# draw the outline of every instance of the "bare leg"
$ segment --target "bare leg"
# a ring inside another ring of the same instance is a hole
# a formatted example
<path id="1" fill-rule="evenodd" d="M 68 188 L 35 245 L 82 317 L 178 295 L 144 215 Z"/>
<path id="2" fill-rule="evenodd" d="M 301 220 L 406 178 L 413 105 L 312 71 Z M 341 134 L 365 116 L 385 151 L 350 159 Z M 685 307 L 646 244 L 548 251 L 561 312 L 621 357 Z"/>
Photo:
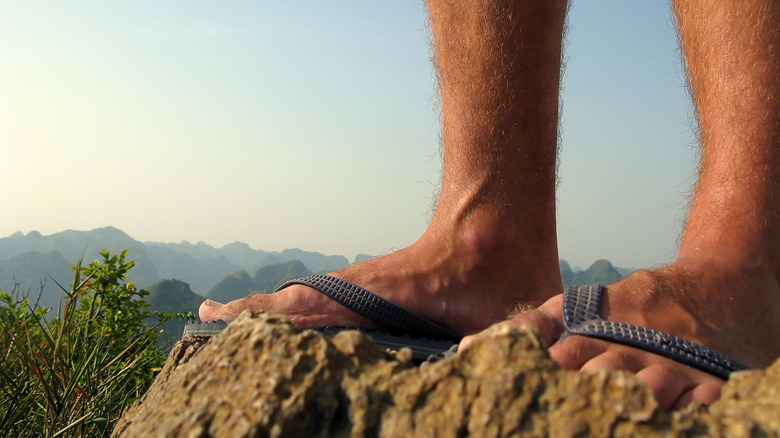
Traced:
<path id="1" fill-rule="evenodd" d="M 556 238 L 554 193 L 562 30 L 567 2 L 563 1 L 430 0 L 428 4 L 441 91 L 444 159 L 443 178 L 439 202 L 431 222 L 423 236 L 409 248 L 347 268 L 332 274 L 361 286 L 392 302 L 465 334 L 475 332 L 504 319 L 517 304 L 539 304 L 561 290 Z M 255 295 L 223 305 L 208 301 L 201 306 L 201 320 L 232 319 L 244 308 L 287 314 L 300 326 L 346 325 L 367 327 L 373 325 L 311 289 L 295 285 L 272 295 Z"/>
<path id="2" fill-rule="evenodd" d="M 712 2 L 701 0 L 676 0 L 674 4 L 701 135 L 702 151 L 700 175 L 676 262 L 656 270 L 638 272 L 609 287 L 601 315 L 607 319 L 633 323 L 665 331 L 704 344 L 753 367 L 764 367 L 780 355 L 780 331 L 776 328 L 780 317 L 780 76 L 780 1 L 748 0 L 736 2 Z M 574 336 L 550 347 L 551 357 L 570 369 L 623 369 L 636 372 L 654 391 L 663 408 L 678 407 L 693 401 L 709 402 L 718 397 L 722 381 L 666 359 L 625 346 Z M 553 298 L 538 309 L 513 319 L 513 323 L 529 323 L 541 328 L 550 343 L 560 334 L 560 297 Z"/>

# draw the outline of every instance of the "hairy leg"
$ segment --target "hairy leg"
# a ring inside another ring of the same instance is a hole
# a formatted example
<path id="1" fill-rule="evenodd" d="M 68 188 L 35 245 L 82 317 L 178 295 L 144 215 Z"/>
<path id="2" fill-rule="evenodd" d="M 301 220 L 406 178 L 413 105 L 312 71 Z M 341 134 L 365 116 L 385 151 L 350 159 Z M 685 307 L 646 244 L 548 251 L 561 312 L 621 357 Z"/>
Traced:
<path id="1" fill-rule="evenodd" d="M 358 264 L 332 274 L 372 291 L 394 303 L 462 333 L 472 333 L 503 319 L 518 304 L 538 304 L 561 291 L 555 224 L 555 179 L 562 33 L 566 9 L 566 1 L 430 0 L 428 4 L 442 105 L 443 177 L 439 201 L 428 229 L 411 247 Z M 345 325 L 371 327 L 369 322 L 305 286 L 292 286 L 272 295 L 255 295 L 223 305 L 208 301 L 200 307 L 201 320 L 231 319 L 245 308 L 287 314 L 299 326 Z"/>
<path id="2" fill-rule="evenodd" d="M 660 269 L 638 272 L 608 287 L 601 311 L 603 318 L 656 328 L 708 346 L 753 367 L 764 367 L 780 355 L 780 331 L 776 330 L 780 314 L 780 99 L 780 0 L 753 0 L 718 2 L 699 0 L 675 0 L 674 5 L 700 132 L 702 151 L 699 178 L 676 261 Z M 669 360 L 629 347 L 574 335 L 550 347 L 551 357 L 570 369 L 622 369 L 633 371 L 650 385 L 663 408 L 684 406 L 692 401 L 709 402 L 718 397 L 722 381 Z M 536 325 L 552 343 L 561 332 L 561 297 L 555 297 L 536 310 L 515 318 L 512 322 Z"/>

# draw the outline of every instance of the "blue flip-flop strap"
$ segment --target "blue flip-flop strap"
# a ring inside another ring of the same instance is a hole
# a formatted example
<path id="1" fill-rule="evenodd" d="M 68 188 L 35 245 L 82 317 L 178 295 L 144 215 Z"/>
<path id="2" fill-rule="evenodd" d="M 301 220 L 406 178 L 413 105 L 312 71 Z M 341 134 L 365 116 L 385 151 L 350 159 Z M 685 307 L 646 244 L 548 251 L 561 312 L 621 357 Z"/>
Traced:
<path id="1" fill-rule="evenodd" d="M 564 326 L 568 333 L 592 337 L 625 344 L 658 354 L 709 373 L 725 380 L 731 372 L 749 368 L 743 364 L 705 346 L 659 331 L 631 324 L 604 320 L 599 315 L 603 285 L 571 286 L 564 291 L 563 302 L 563 318 Z"/>
<path id="2" fill-rule="evenodd" d="M 277 290 L 278 291 L 294 284 L 301 284 L 317 290 L 347 308 L 369 319 L 387 329 L 393 331 L 438 339 L 446 339 L 459 340 L 463 337 L 455 332 L 423 317 L 400 307 L 376 295 L 361 287 L 338 278 L 326 275 L 315 275 L 289 281 L 281 285 Z"/>

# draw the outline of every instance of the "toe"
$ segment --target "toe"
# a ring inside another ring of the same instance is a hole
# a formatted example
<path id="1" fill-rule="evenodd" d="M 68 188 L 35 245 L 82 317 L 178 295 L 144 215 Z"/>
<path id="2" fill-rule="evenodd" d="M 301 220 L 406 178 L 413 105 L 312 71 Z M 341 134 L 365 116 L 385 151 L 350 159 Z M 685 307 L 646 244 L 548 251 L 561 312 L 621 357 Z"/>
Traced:
<path id="1" fill-rule="evenodd" d="M 235 319 L 243 310 L 248 309 L 254 312 L 262 310 L 261 306 L 258 310 L 258 305 L 253 298 L 253 295 L 223 304 L 212 300 L 207 300 L 202 303 L 199 309 L 199 317 L 203 322 L 220 321 L 229 322 Z"/>
<path id="2" fill-rule="evenodd" d="M 584 371 L 603 370 L 615 371 L 619 370 L 637 373 L 645 367 L 641 356 L 641 352 L 632 348 L 625 347 L 599 340 L 585 339 L 579 343 L 584 344 L 580 348 L 580 359 L 586 359 L 580 369 Z"/>
<path id="3" fill-rule="evenodd" d="M 666 411 L 683 408 L 692 402 L 709 403 L 716 401 L 720 394 L 721 380 L 706 373 L 655 354 L 626 346 L 578 336 L 573 336 L 562 341 L 550 348 L 550 357 L 566 369 L 579 369 L 583 371 L 605 370 L 614 371 L 620 370 L 635 373 L 638 379 L 648 385 L 659 404 L 659 408 Z"/>
<path id="4" fill-rule="evenodd" d="M 683 408 L 691 403 L 696 402 L 706 404 L 716 401 L 720 396 L 722 381 L 715 377 L 687 366 L 672 362 L 655 364 L 647 367 L 637 373 L 637 377 L 650 387 L 659 403 L 659 407 L 664 410 L 674 410 Z"/>
<path id="5" fill-rule="evenodd" d="M 631 370 L 640 369 L 637 365 L 632 363 L 632 358 L 619 350 L 612 351 L 613 344 L 595 339 L 576 335 L 567 337 L 552 345 L 548 350 L 550 357 L 564 369 L 589 371 L 602 369 L 609 370 Z"/>
<path id="6" fill-rule="evenodd" d="M 692 389 L 684 392 L 677 400 L 672 408 L 674 410 L 682 409 L 683 408 L 694 402 L 705 404 L 709 404 L 719 399 L 721 392 L 721 384 L 718 382 L 707 381 L 697 385 Z"/>
<path id="7" fill-rule="evenodd" d="M 552 298 L 543 304 L 537 309 L 524 312 L 499 324 L 507 324 L 515 326 L 527 326 L 534 327 L 538 332 L 542 341 L 546 345 L 552 345 L 564 331 L 561 321 L 561 306 L 562 294 Z M 470 344 L 484 336 L 484 331 L 473 335 L 464 337 L 460 342 L 458 351 L 464 351 Z"/>
<path id="8" fill-rule="evenodd" d="M 210 322 L 220 320 L 221 313 L 220 315 L 221 310 L 224 305 L 215 301 L 207 299 L 200 306 L 198 312 L 200 320 L 204 322 Z"/>
<path id="9" fill-rule="evenodd" d="M 643 369 L 636 373 L 637 377 L 649 386 L 659 404 L 659 408 L 665 411 L 672 409 L 676 406 L 682 407 L 688 403 L 679 403 L 686 401 L 682 398 L 696 387 L 696 383 L 689 373 L 663 365 L 654 365 Z"/>

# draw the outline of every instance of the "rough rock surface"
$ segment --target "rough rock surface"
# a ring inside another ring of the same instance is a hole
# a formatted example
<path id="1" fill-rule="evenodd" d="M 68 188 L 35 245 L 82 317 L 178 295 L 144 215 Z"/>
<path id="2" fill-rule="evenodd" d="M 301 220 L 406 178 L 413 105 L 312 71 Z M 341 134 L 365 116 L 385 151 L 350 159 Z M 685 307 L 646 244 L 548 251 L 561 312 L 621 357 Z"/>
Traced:
<path id="1" fill-rule="evenodd" d="M 370 340 L 354 332 L 343 332 L 330 341 L 313 331 L 295 329 L 283 317 L 245 312 L 218 336 L 211 339 L 185 338 L 174 348 L 163 371 L 143 399 L 127 409 L 114 431 L 113 436 L 227 436 L 311 437 L 318 436 L 440 436 L 445 437 L 468 436 L 490 437 L 511 436 L 780 436 L 780 360 L 766 370 L 736 373 L 725 386 L 720 401 L 708 406 L 696 406 L 671 414 L 658 411 L 650 390 L 630 374 L 621 372 L 572 372 L 563 370 L 550 360 L 532 331 L 501 328 L 493 329 L 494 336 L 449 359 L 419 368 L 411 363 L 408 350 L 394 355 L 377 349 Z"/>

